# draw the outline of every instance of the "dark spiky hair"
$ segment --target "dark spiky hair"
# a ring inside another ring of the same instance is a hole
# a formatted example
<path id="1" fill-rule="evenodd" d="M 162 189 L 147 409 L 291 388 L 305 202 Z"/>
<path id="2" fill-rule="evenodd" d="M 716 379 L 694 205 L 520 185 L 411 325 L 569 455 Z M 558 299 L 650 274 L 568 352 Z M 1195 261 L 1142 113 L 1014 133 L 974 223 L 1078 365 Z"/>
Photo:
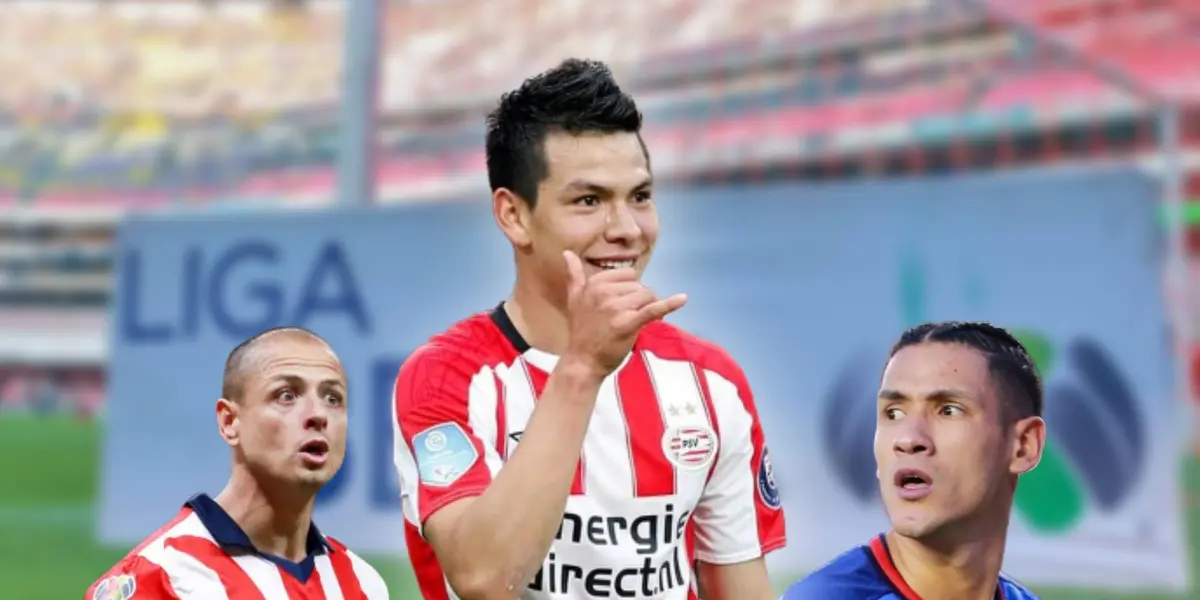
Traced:
<path id="1" fill-rule="evenodd" d="M 537 205 L 537 185 L 548 176 L 548 165 L 544 153 L 544 140 L 549 132 L 563 132 L 571 134 L 594 133 L 639 133 L 642 126 L 642 115 L 633 99 L 618 86 L 609 67 L 603 62 L 571 58 L 564 61 L 555 67 L 528 79 L 518 88 L 503 95 L 495 109 L 487 116 L 486 159 L 489 182 L 492 191 L 506 187 L 532 207 Z"/>

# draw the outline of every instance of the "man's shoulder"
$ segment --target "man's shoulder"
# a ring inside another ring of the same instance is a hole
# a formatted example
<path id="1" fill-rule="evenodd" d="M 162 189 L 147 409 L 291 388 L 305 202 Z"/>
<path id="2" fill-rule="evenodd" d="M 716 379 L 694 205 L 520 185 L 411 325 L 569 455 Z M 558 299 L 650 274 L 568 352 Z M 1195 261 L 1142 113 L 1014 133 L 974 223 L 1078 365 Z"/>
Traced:
<path id="1" fill-rule="evenodd" d="M 356 578 L 366 597 L 372 600 L 388 597 L 386 584 L 382 577 L 374 567 L 360 556 L 348 548 L 345 544 L 330 536 L 324 536 L 333 552 L 342 553 L 349 558 Z"/>
<path id="2" fill-rule="evenodd" d="M 456 373 L 469 377 L 484 366 L 501 362 L 511 351 L 503 334 L 492 320 L 489 311 L 474 314 L 457 322 L 442 332 L 433 336 L 411 353 L 405 360 L 401 370 L 401 377 L 416 379 L 431 377 L 441 379 Z"/>
<path id="3" fill-rule="evenodd" d="M 893 592 L 874 565 L 868 549 L 863 546 L 858 546 L 838 556 L 821 568 L 789 587 L 780 600 L 882 600 L 889 597 Z"/>
<path id="4" fill-rule="evenodd" d="M 1003 590 L 1005 600 L 1040 600 L 1035 594 L 1023 585 L 1002 572 L 1000 578 L 1000 585 Z"/>
<path id="5" fill-rule="evenodd" d="M 104 596 L 105 590 L 119 590 L 138 585 L 145 586 L 147 581 L 156 577 L 177 554 L 166 552 L 173 540 L 186 537 L 193 538 L 198 537 L 207 539 L 206 530 L 190 508 L 183 508 L 171 519 L 144 539 L 110 569 L 95 581 L 89 588 L 86 596 L 89 600 L 94 596 L 98 598 L 121 597 L 113 595 Z"/>
<path id="6" fill-rule="evenodd" d="M 687 331 L 676 325 L 660 320 L 644 327 L 638 339 L 638 346 L 663 359 L 688 361 L 694 363 L 697 368 L 712 371 L 728 379 L 738 380 L 744 377 L 741 368 L 730 354 L 718 344 Z"/>
<path id="7" fill-rule="evenodd" d="M 483 356 L 496 353 L 506 348 L 507 341 L 499 327 L 492 318 L 492 310 L 475 313 L 458 321 L 443 331 L 429 338 L 419 350 L 427 354 L 437 355 L 441 354 Z"/>

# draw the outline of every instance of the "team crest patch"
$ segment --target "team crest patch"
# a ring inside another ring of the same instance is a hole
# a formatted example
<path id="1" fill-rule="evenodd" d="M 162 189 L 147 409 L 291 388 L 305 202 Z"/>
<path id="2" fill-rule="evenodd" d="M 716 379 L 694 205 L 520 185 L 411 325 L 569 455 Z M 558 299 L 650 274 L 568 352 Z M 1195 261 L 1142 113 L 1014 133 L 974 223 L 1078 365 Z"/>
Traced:
<path id="1" fill-rule="evenodd" d="M 92 596 L 92 600 L 128 600 L 133 597 L 136 591 L 136 582 L 135 578 L 129 575 L 117 575 L 106 579 L 98 584 Z"/>
<path id="2" fill-rule="evenodd" d="M 703 469 L 712 464 L 717 452 L 717 439 L 714 431 L 706 426 L 692 425 L 671 427 L 666 430 L 662 439 L 662 450 L 670 462 L 679 468 L 688 469 Z"/>
<path id="3" fill-rule="evenodd" d="M 413 438 L 413 448 L 421 481 L 427 485 L 442 487 L 451 485 L 465 474 L 480 457 L 475 447 L 462 427 L 456 423 L 444 423 L 422 431 Z"/>
<path id="4" fill-rule="evenodd" d="M 763 503 L 768 507 L 772 509 L 779 509 L 781 505 L 781 500 L 767 448 L 764 446 L 757 471 L 757 485 L 759 493 Z"/>

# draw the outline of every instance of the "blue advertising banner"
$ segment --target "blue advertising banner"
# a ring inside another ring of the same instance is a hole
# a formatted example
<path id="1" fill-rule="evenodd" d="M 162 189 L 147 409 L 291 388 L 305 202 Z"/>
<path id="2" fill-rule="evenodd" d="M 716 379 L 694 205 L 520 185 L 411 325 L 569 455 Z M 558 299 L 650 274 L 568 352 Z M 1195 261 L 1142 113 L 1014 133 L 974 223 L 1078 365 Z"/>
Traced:
<path id="1" fill-rule="evenodd" d="M 928 319 L 982 319 L 1013 328 L 1033 350 L 1045 377 L 1051 444 L 1045 461 L 1020 487 L 1006 569 L 1032 583 L 1101 586 L 1183 586 L 1187 579 L 1175 458 L 1180 432 L 1175 426 L 1165 317 L 1158 278 L 1161 250 L 1154 218 L 1156 188 L 1134 172 L 1056 170 L 915 181 L 715 188 L 664 192 L 658 201 L 664 231 L 647 279 L 660 292 L 687 291 L 692 300 L 671 320 L 726 347 L 743 366 L 756 393 L 789 525 L 790 546 L 770 559 L 780 573 L 806 571 L 887 526 L 876 498 L 872 449 L 875 386 L 889 345 L 905 327 Z M 104 540 L 132 542 L 154 530 L 194 491 L 218 492 L 228 472 L 228 450 L 216 433 L 214 411 L 223 360 L 232 346 L 264 327 L 300 324 L 326 336 L 343 358 L 351 379 L 351 434 L 347 467 L 322 495 L 317 518 L 324 528 L 360 551 L 403 551 L 402 523 L 391 452 L 390 393 L 397 367 L 412 348 L 467 314 L 489 308 L 509 292 L 512 256 L 483 202 L 373 209 L 130 220 L 121 230 L 100 528 Z"/>

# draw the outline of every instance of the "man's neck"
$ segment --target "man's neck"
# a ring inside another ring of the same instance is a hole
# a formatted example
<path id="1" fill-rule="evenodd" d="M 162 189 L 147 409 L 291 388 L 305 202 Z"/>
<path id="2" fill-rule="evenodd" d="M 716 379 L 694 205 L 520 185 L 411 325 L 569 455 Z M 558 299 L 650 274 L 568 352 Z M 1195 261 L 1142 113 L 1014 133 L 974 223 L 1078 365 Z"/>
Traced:
<path id="1" fill-rule="evenodd" d="M 1005 534 L 981 536 L 971 542 L 947 544 L 947 548 L 940 548 L 922 541 L 905 537 L 891 530 L 886 535 L 888 549 L 894 564 L 906 583 L 924 600 L 993 600 L 996 595 L 1005 544 Z"/>
<path id="2" fill-rule="evenodd" d="M 566 316 L 559 306 L 550 300 L 543 291 L 537 288 L 535 284 L 519 277 L 511 296 L 505 304 L 505 308 L 512 323 L 531 347 L 553 355 L 560 356 L 565 352 L 568 339 L 568 325 Z"/>
<path id="3" fill-rule="evenodd" d="M 309 494 L 295 490 L 269 492 L 248 473 L 236 467 L 227 485 L 215 500 L 247 535 L 259 551 L 297 562 L 307 556 L 307 541 L 316 493 Z"/>

